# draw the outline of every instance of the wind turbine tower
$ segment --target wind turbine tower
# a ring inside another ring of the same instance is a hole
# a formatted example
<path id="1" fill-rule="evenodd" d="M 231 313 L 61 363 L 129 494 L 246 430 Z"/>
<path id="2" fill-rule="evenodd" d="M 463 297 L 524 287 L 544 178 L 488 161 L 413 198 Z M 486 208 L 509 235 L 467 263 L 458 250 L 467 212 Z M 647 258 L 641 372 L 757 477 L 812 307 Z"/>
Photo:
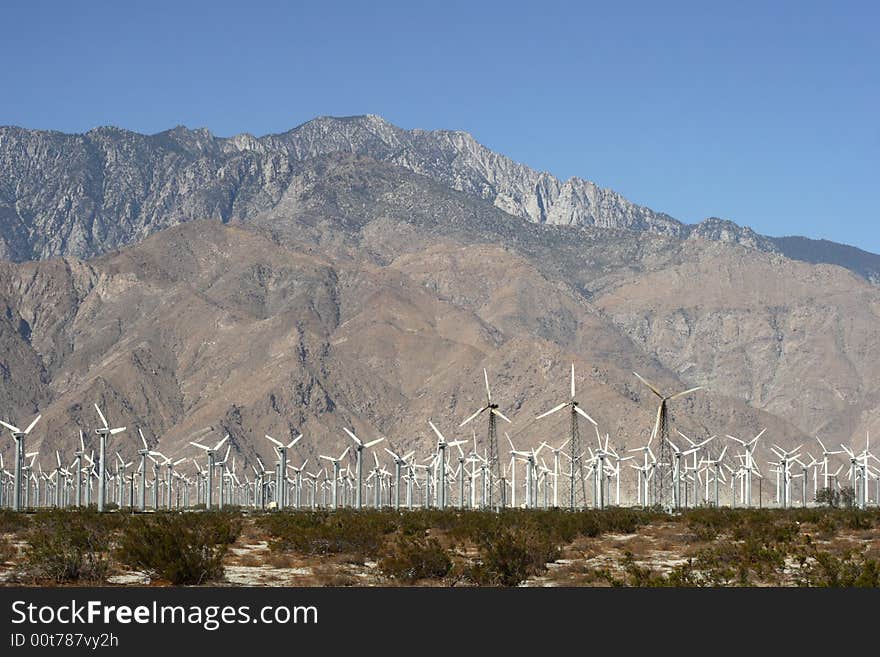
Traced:
<path id="1" fill-rule="evenodd" d="M 651 390 L 659 399 L 656 418 L 651 435 L 651 441 L 659 437 L 660 450 L 659 459 L 653 474 L 653 503 L 661 505 L 665 509 L 673 508 L 675 500 L 672 499 L 673 487 L 673 476 L 672 467 L 674 456 L 669 443 L 667 409 L 668 402 L 697 391 L 703 389 L 703 385 L 670 395 L 665 395 L 655 386 L 637 373 L 632 373 Z"/>
<path id="2" fill-rule="evenodd" d="M 16 511 L 22 511 L 22 478 L 23 464 L 25 456 L 25 445 L 24 440 L 40 419 L 42 415 L 38 415 L 24 431 L 13 425 L 0 421 L 0 425 L 4 426 L 11 431 L 15 444 L 14 484 L 13 499 L 13 509 Z"/>
<path id="3" fill-rule="evenodd" d="M 582 448 L 580 439 L 578 415 L 582 416 L 597 428 L 597 423 L 581 408 L 575 398 L 575 382 L 574 363 L 571 367 L 570 391 L 571 397 L 569 401 L 562 403 L 550 410 L 536 417 L 537 421 L 567 407 L 570 407 L 570 423 L 569 448 L 572 472 L 570 480 L 570 492 L 569 503 L 570 509 L 578 508 L 586 505 L 586 486 L 582 458 Z"/>
<path id="4" fill-rule="evenodd" d="M 488 498 L 487 503 L 490 508 L 493 504 L 492 485 L 491 479 L 493 475 L 499 483 L 502 479 L 501 466 L 498 451 L 496 421 L 496 416 L 511 424 L 511 421 L 498 410 L 499 406 L 491 400 L 491 396 L 486 369 L 484 367 L 484 377 L 487 396 L 486 405 L 481 408 L 462 422 L 459 426 L 462 427 L 484 412 L 488 410 L 488 454 L 487 461 L 489 482 L 488 487 Z M 502 487 L 501 494 L 505 492 Z"/>

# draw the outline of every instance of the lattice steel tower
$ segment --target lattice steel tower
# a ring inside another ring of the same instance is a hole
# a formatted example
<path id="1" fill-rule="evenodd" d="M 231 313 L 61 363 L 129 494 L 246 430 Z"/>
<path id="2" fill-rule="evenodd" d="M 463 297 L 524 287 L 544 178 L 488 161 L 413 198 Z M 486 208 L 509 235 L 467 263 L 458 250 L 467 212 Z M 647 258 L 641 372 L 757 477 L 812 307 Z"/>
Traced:
<path id="1" fill-rule="evenodd" d="M 653 499 L 653 504 L 659 505 L 665 510 L 672 510 L 674 505 L 673 496 L 673 454 L 668 439 L 667 403 L 672 400 L 702 389 L 702 385 L 672 395 L 664 396 L 658 388 L 634 371 L 635 376 L 647 386 L 660 399 L 655 422 L 648 445 L 656 439 L 660 440 L 659 459 L 655 466 L 652 485 Z"/>
<path id="2" fill-rule="evenodd" d="M 510 424 L 511 421 L 498 410 L 498 404 L 492 402 L 487 373 L 484 367 L 484 376 L 487 398 L 486 404 L 462 422 L 459 426 L 462 427 L 484 412 L 488 410 L 488 437 L 487 474 L 489 478 L 487 506 L 492 507 L 496 498 L 502 506 L 505 502 L 505 494 L 497 443 L 496 415 Z M 493 488 L 496 483 L 502 488 L 497 499 L 493 494 Z"/>

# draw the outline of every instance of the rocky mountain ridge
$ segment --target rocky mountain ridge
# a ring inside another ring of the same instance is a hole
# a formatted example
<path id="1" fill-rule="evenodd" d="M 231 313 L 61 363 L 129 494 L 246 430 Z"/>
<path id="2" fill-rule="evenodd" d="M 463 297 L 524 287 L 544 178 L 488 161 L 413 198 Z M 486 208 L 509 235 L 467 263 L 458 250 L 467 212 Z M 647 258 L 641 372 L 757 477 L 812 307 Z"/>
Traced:
<path id="1" fill-rule="evenodd" d="M 632 203 L 617 193 L 577 177 L 562 181 L 486 149 L 465 131 L 403 130 L 374 115 L 341 118 L 319 117 L 285 133 L 256 137 L 246 133 L 223 139 L 205 130 L 180 127 L 149 136 L 114 128 L 97 128 L 79 136 L 4 126 L 0 133 L 0 258 L 18 261 L 64 256 L 91 257 L 137 241 L 160 229 L 194 219 L 246 220 L 269 210 L 279 201 L 298 170 L 308 159 L 335 154 L 347 154 L 387 163 L 424 176 L 451 189 L 485 200 L 507 213 L 541 225 L 588 226 L 654 233 L 676 237 L 730 242 L 811 262 L 827 262 L 846 267 L 872 282 L 880 281 L 880 257 L 851 247 L 801 238 L 769 238 L 727 220 L 712 218 L 695 225 L 686 225 L 667 215 Z"/>

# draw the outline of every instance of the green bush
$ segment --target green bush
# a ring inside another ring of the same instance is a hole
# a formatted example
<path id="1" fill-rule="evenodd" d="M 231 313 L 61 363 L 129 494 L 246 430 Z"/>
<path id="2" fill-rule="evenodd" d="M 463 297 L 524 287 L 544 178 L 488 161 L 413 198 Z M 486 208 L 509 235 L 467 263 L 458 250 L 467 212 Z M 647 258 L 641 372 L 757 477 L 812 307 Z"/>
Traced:
<path id="1" fill-rule="evenodd" d="M 151 516 L 132 516 L 122 529 L 116 554 L 120 562 L 175 584 L 199 584 L 222 578 L 224 571 L 222 562 L 230 544 L 237 538 L 241 528 L 241 519 L 231 514 L 218 513 L 190 514 L 174 513 L 164 513 Z"/>
<path id="2" fill-rule="evenodd" d="M 28 526 L 28 518 L 25 513 L 17 512 L 7 508 L 0 508 L 0 533 L 16 533 L 24 529 Z"/>
<path id="3" fill-rule="evenodd" d="M 27 533 L 27 547 L 25 551 L 25 571 L 33 580 L 57 583 L 80 582 L 99 583 L 105 581 L 108 568 L 107 552 L 109 548 L 110 531 L 104 518 L 93 511 L 72 511 L 55 510 L 41 512 L 35 515 Z"/>
<path id="4" fill-rule="evenodd" d="M 387 555 L 381 558 L 378 563 L 378 567 L 386 576 L 409 583 L 425 579 L 441 579 L 447 575 L 452 567 L 452 562 L 446 551 L 435 538 L 419 538 L 407 535 L 400 535 Z"/>
<path id="5" fill-rule="evenodd" d="M 548 536 L 522 529 L 506 529 L 483 539 L 480 546 L 481 561 L 470 570 L 469 576 L 475 583 L 485 586 L 517 586 L 529 577 L 544 571 L 547 563 L 557 560 L 560 554 L 559 546 Z"/>
<path id="6" fill-rule="evenodd" d="M 396 531 L 398 526 L 395 514 L 391 512 L 338 510 L 315 512 L 287 512 L 271 514 L 261 517 L 262 526 L 272 537 L 270 548 L 276 551 L 291 551 L 303 554 L 346 554 L 358 559 L 376 558 L 380 555 L 385 542 L 385 536 Z"/>
<path id="7" fill-rule="evenodd" d="M 12 561 L 17 554 L 17 550 L 14 544 L 6 537 L 0 537 L 0 564 L 3 564 L 7 562 Z"/>

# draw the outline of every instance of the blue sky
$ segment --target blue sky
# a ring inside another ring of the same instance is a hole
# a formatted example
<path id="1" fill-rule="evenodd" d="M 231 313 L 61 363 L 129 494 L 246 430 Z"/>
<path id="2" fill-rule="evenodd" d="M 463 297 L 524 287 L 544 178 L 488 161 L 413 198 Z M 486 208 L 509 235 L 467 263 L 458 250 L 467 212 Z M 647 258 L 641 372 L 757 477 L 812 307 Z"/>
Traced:
<path id="1" fill-rule="evenodd" d="M 770 235 L 798 234 L 844 242 L 879 253 L 880 161 L 880 2 L 528 2 L 225 2 L 58 2 L 7 0 L 0 9 L 0 123 L 79 133 L 105 123 L 152 134 L 179 124 L 208 128 L 217 134 L 282 132 L 317 115 L 378 114 L 403 127 L 464 129 L 492 149 L 563 178 L 578 175 L 619 191 L 632 200 L 689 222 L 720 215 Z"/>

